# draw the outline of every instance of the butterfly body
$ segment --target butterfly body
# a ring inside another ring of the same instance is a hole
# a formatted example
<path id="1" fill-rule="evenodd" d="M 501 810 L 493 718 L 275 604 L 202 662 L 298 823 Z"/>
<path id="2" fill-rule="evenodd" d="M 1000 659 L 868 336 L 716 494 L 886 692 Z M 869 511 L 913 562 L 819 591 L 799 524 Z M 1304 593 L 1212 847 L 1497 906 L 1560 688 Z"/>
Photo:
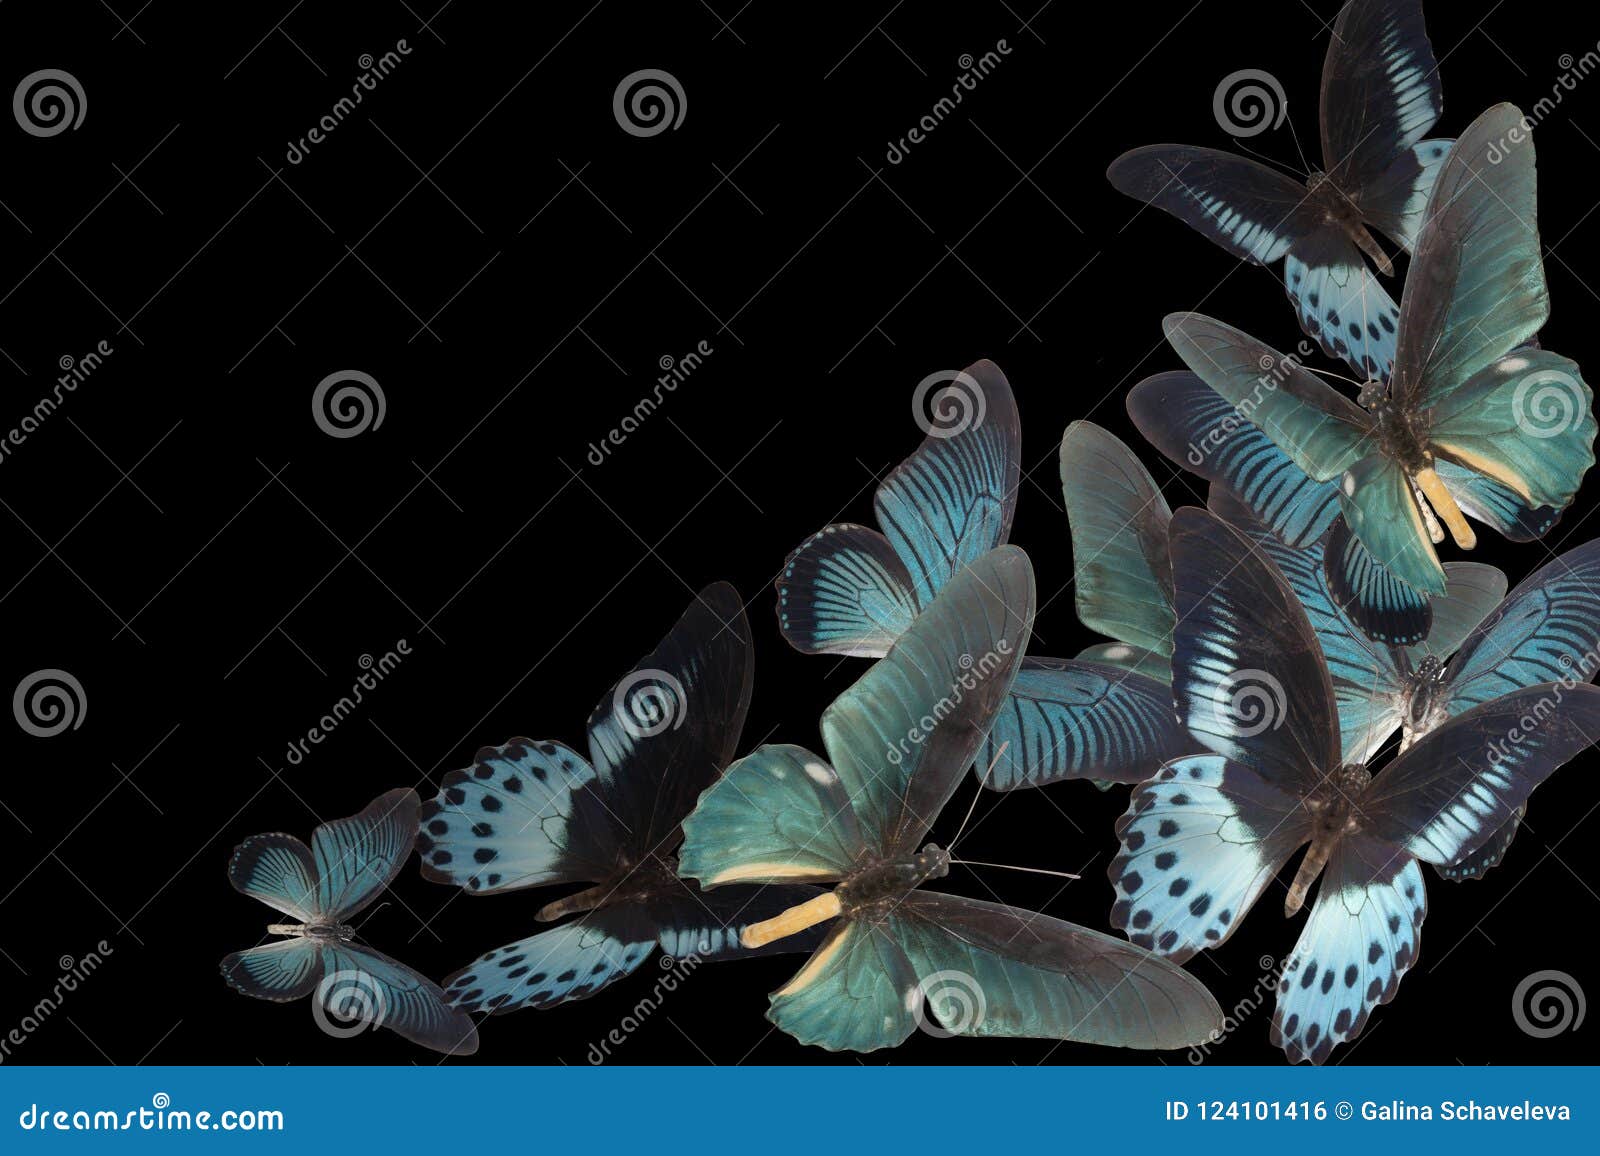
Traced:
<path id="1" fill-rule="evenodd" d="M 839 884 L 836 889 L 841 905 L 841 912 L 846 918 L 870 917 L 880 909 L 885 916 L 903 897 L 929 880 L 945 877 L 949 873 L 950 853 L 930 843 L 914 856 L 871 860 Z"/>
<path id="2" fill-rule="evenodd" d="M 1285 915 L 1290 918 L 1299 911 L 1310 888 L 1343 838 L 1356 834 L 1361 826 L 1359 800 L 1372 778 L 1365 765 L 1345 764 L 1303 801 L 1310 816 L 1310 845 L 1287 895 L 1285 903 Z"/>
<path id="3" fill-rule="evenodd" d="M 312 924 L 269 924 L 266 933 L 273 935 L 299 937 L 327 942 L 347 943 L 355 940 L 356 932 L 354 928 L 345 924 L 310 923 Z"/>
<path id="4" fill-rule="evenodd" d="M 1415 670 L 1404 671 L 1406 681 L 1403 693 L 1402 714 L 1403 733 L 1401 751 L 1407 749 L 1418 739 L 1441 724 L 1448 718 L 1446 672 L 1444 664 L 1435 656 L 1430 655 L 1425 657 Z M 1402 662 L 1407 661 L 1402 651 L 1400 657 Z"/>
<path id="5" fill-rule="evenodd" d="M 1386 276 L 1393 276 L 1393 262 L 1369 231 L 1358 203 L 1352 196 L 1340 188 L 1329 174 L 1317 170 L 1310 173 L 1306 181 L 1307 205 L 1314 214 L 1319 214 L 1324 223 L 1343 232 L 1345 236 L 1373 261 L 1379 272 Z"/>

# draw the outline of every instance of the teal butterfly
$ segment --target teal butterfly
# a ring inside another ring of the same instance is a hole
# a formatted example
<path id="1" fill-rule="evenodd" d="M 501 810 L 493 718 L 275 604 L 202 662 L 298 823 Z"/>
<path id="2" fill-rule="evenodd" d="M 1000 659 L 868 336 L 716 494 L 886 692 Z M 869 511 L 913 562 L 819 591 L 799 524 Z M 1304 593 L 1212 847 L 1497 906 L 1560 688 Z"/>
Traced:
<path id="1" fill-rule="evenodd" d="M 316 827 L 310 848 L 292 835 L 273 833 L 254 836 L 235 848 L 228 868 L 231 885 L 292 918 L 294 923 L 269 925 L 267 933 L 288 938 L 226 956 L 220 965 L 223 976 L 236 990 L 256 998 L 285 1003 L 314 993 L 319 1003 L 338 1019 L 386 1027 L 423 1048 L 466 1056 L 478 1050 L 478 1034 L 470 1018 L 449 1006 L 442 989 L 405 965 L 357 942 L 349 920 L 370 905 L 397 875 L 411 851 L 418 830 L 420 799 L 413 789 L 397 789 L 379 797 L 358 814 Z"/>
<path id="2" fill-rule="evenodd" d="M 1476 538 L 1463 513 L 1474 515 L 1516 541 L 1542 536 L 1571 501 L 1594 458 L 1595 422 L 1591 391 L 1571 360 L 1527 344 L 1548 319 L 1549 308 L 1536 224 L 1534 147 L 1520 110 L 1503 103 L 1477 117 L 1445 160 L 1431 194 L 1400 308 L 1395 369 L 1387 386 L 1368 381 L 1357 405 L 1278 352 L 1236 330 L 1198 314 L 1173 314 L 1164 322 L 1168 339 L 1189 367 L 1277 444 L 1311 480 L 1336 481 L 1343 517 L 1375 566 L 1329 566 L 1331 581 L 1359 587 L 1343 596 L 1360 598 L 1375 569 L 1385 570 L 1419 592 L 1443 595 L 1446 579 L 1433 545 L 1445 538 L 1441 520 L 1459 547 L 1472 548 Z M 1441 469 L 1444 462 L 1460 468 L 1467 480 Z"/>
<path id="3" fill-rule="evenodd" d="M 1227 940 L 1296 851 L 1306 849 L 1285 901 L 1285 915 L 1296 915 L 1321 876 L 1316 902 L 1279 980 L 1272 1036 L 1292 1061 L 1324 1062 L 1336 1045 L 1356 1038 L 1376 1006 L 1392 999 L 1418 951 L 1427 901 L 1420 862 L 1448 868 L 1466 861 L 1496 838 L 1541 782 L 1600 735 L 1600 689 L 1571 679 L 1539 683 L 1490 699 L 1436 726 L 1375 776 L 1343 755 L 1332 679 L 1306 610 L 1263 550 L 1208 511 L 1188 508 L 1177 511 L 1170 531 L 1178 617 L 1173 660 L 1175 704 L 1184 723 L 1214 753 L 1170 762 L 1134 794 L 1117 827 L 1122 849 L 1108 871 L 1117 895 L 1111 921 L 1138 943 L 1179 962 Z"/>
<path id="4" fill-rule="evenodd" d="M 919 1024 L 925 996 L 945 1032 L 968 1035 L 1045 1037 L 1144 1048 L 1177 1048 L 1206 1039 L 1221 1023 L 1220 1009 L 1196 978 L 1130 944 L 1081 927 L 998 904 L 921 891 L 920 884 L 947 874 L 951 855 L 931 844 L 916 850 L 959 783 L 1017 675 L 1033 617 L 1035 594 L 1031 565 L 1022 550 L 1006 545 L 986 554 L 950 580 L 899 637 L 889 654 L 825 711 L 821 724 L 829 761 L 795 745 L 766 745 L 736 763 L 704 795 L 686 823 L 679 871 L 709 889 L 732 883 L 837 883 L 837 887 L 743 933 L 747 946 L 768 943 L 836 917 L 836 924 L 795 978 L 772 995 L 768 1019 L 800 1041 L 833 1050 L 869 1051 L 902 1043 Z"/>
<path id="5" fill-rule="evenodd" d="M 1137 459 L 1103 430 L 1078 422 L 1062 441 L 1062 472 L 1080 568 L 1079 606 L 1086 620 L 1125 642 L 1090 649 L 1073 660 L 1026 658 L 977 767 L 986 786 L 1002 791 L 1082 777 L 1099 782 L 1139 782 L 1160 762 L 1195 748 L 1172 716 L 1162 637 L 1171 633 L 1143 587 L 1159 583 L 1151 567 L 1164 566 L 1164 503 Z M 881 657 L 966 565 L 1008 539 L 1020 476 L 1020 422 L 1010 386 L 996 365 L 985 361 L 969 366 L 931 400 L 936 421 L 920 447 L 885 478 L 874 499 L 880 531 L 854 524 L 830 524 L 791 554 L 776 584 L 780 631 L 801 652 Z M 1131 552 L 1149 556 L 1143 573 L 1116 579 L 1111 571 Z"/>

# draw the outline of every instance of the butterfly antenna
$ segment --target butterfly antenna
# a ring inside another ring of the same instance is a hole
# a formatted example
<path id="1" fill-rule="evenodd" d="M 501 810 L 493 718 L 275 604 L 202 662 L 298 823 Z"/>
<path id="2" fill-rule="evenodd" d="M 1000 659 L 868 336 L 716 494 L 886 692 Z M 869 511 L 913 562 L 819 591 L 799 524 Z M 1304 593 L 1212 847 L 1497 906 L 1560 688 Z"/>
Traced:
<path id="1" fill-rule="evenodd" d="M 1009 739 L 1000 745 L 989 765 L 980 779 L 980 786 L 973 799 L 968 810 L 950 843 L 949 850 L 953 851 L 972 816 L 982 792 L 988 781 L 990 775 L 1009 745 Z"/>
<path id="2" fill-rule="evenodd" d="M 1316 374 L 1353 385 L 1359 389 L 1366 384 L 1347 375 L 1326 369 L 1307 366 L 1302 366 Z"/>
<path id="3" fill-rule="evenodd" d="M 367 913 L 356 927 L 356 931 L 362 927 L 383 909 L 391 904 L 386 900 Z"/>
<path id="4" fill-rule="evenodd" d="M 1008 864 L 957 859 L 952 859 L 950 863 L 971 867 L 987 867 L 1053 876 L 1073 880 L 1082 878 L 1077 874 L 1045 869 L 1026 867 Z"/>
<path id="5" fill-rule="evenodd" d="M 1311 168 L 1303 148 L 1292 118 L 1285 118 L 1289 124 L 1291 136 L 1301 163 L 1303 173 L 1309 177 Z"/>
<path id="6" fill-rule="evenodd" d="M 1276 170 L 1289 170 L 1294 176 L 1303 181 L 1308 177 L 1309 171 L 1295 171 L 1292 165 L 1287 165 L 1251 146 L 1241 139 L 1236 142 L 1238 147 L 1264 164 Z M 1298 140 L 1296 146 L 1298 150 Z"/>

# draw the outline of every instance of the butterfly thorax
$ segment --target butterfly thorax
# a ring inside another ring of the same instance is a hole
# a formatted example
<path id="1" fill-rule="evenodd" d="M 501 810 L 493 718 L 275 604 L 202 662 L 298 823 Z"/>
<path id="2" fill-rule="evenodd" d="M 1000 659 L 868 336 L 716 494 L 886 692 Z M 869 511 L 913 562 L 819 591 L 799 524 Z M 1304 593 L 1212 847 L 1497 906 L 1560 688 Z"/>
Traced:
<path id="1" fill-rule="evenodd" d="M 930 843 L 919 853 L 910 857 L 871 860 L 847 877 L 836 889 L 843 914 L 849 917 L 880 905 L 890 905 L 928 880 L 942 878 L 949 873 L 950 853 Z"/>
<path id="2" fill-rule="evenodd" d="M 1407 677 L 1404 693 L 1402 721 L 1403 733 L 1401 751 L 1407 749 L 1416 741 L 1443 722 L 1446 716 L 1442 693 L 1445 677 L 1445 667 L 1437 657 L 1427 656 Z"/>
<path id="3" fill-rule="evenodd" d="M 1326 173 L 1314 170 L 1309 176 L 1306 183 L 1308 192 L 1307 203 L 1316 211 L 1320 212 L 1325 222 L 1341 230 L 1358 248 L 1372 259 L 1380 272 L 1387 276 L 1393 273 L 1392 261 L 1365 226 L 1360 205 Z"/>
<path id="4" fill-rule="evenodd" d="M 535 917 L 542 922 L 550 922 L 571 914 L 608 907 L 618 904 L 681 894 L 685 885 L 678 877 L 678 862 L 675 855 L 651 854 L 638 863 L 621 861 L 608 879 L 542 907 Z"/>
<path id="5" fill-rule="evenodd" d="M 300 937 L 330 941 L 349 942 L 354 940 L 356 933 L 355 929 L 348 925 L 337 923 L 313 923 L 300 924 L 270 924 L 267 929 L 269 934 Z"/>
<path id="6" fill-rule="evenodd" d="M 1408 416 L 1388 395 L 1388 391 L 1380 383 L 1370 382 L 1363 387 L 1358 400 L 1375 418 L 1377 442 L 1384 455 L 1402 466 L 1408 475 L 1413 476 L 1432 465 L 1432 456 Z"/>

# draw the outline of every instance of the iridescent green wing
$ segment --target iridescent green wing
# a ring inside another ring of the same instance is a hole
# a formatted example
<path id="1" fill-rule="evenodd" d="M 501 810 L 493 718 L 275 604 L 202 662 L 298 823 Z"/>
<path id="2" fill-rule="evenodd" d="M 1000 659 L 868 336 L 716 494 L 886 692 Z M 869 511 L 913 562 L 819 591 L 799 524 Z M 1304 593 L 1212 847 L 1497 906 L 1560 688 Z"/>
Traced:
<path id="1" fill-rule="evenodd" d="M 898 917 L 889 916 L 880 921 L 861 919 L 841 920 L 793 979 L 770 995 L 769 1020 L 802 1043 L 834 1051 L 868 1052 L 902 1043 L 916 1027 L 921 995 L 914 970 L 899 942 Z"/>

